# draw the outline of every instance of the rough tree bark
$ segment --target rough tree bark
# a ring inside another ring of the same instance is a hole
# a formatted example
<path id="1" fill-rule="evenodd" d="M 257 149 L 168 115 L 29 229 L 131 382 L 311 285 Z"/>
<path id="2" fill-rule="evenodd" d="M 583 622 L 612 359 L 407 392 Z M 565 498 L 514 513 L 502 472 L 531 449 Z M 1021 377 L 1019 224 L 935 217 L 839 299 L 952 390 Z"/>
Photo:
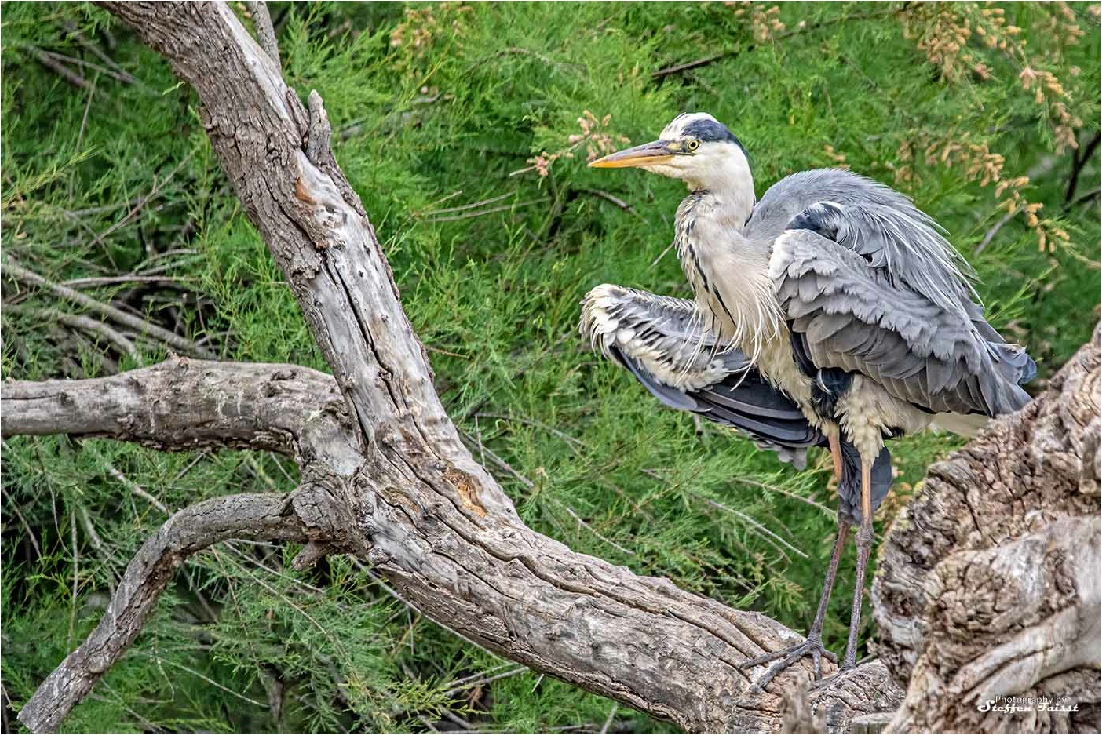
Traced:
<path id="1" fill-rule="evenodd" d="M 176 357 L 149 368 L 138 369 L 110 377 L 77 381 L 55 380 L 38 382 L 8 381 L 3 384 L 3 436 L 65 434 L 87 438 L 102 437 L 137 443 L 151 448 L 173 451 L 226 447 L 272 451 L 296 458 L 299 462 L 314 461 L 319 453 L 356 452 L 359 445 L 329 447 L 332 438 L 354 436 L 346 405 L 330 375 L 294 365 L 209 362 Z"/>
<path id="2" fill-rule="evenodd" d="M 1099 329 L 1091 341 L 1051 380 L 1046 393 L 945 461 L 932 466 L 923 489 L 895 523 L 881 549 L 878 575 L 873 587 L 874 610 L 880 632 L 878 652 L 900 685 L 909 685 L 906 700 L 889 727 L 894 732 L 1098 732 L 1100 640 L 1099 517 Z M 1000 711 L 1015 696 L 1022 712 Z M 1038 707 L 1044 697 L 1053 709 Z M 1078 710 L 1060 711 L 1061 702 Z"/>
<path id="3" fill-rule="evenodd" d="M 523 526 L 505 493 L 466 450 L 434 391 L 427 357 L 403 313 L 389 268 L 358 198 L 334 161 L 322 99 L 312 92 L 307 108 L 284 83 L 275 60 L 258 47 L 224 3 L 103 3 L 165 57 L 199 95 L 203 125 L 245 209 L 290 284 L 334 377 L 287 366 L 222 365 L 183 360 L 102 380 L 3 386 L 4 433 L 65 433 L 113 437 L 173 450 L 207 444 L 261 447 L 296 457 L 303 485 L 280 502 L 276 521 L 270 496 L 225 501 L 251 503 L 259 521 L 252 530 L 226 527 L 224 516 L 203 505 L 183 511 L 150 540 L 127 570 L 127 580 L 95 633 L 63 663 L 19 714 L 31 730 L 53 730 L 136 635 L 167 571 L 202 545 L 236 533 L 310 541 L 299 560 L 305 564 L 327 551 L 354 554 L 371 565 L 411 604 L 436 621 L 489 650 L 696 731 L 775 731 L 784 726 L 785 688 L 810 679 L 810 664 L 794 667 L 760 695 L 746 691 L 755 671 L 742 672 L 739 662 L 798 640 L 798 634 L 757 613 L 740 611 L 578 553 Z M 856 715 L 896 707 L 903 692 L 876 661 L 812 691 L 812 709 L 839 731 Z"/>

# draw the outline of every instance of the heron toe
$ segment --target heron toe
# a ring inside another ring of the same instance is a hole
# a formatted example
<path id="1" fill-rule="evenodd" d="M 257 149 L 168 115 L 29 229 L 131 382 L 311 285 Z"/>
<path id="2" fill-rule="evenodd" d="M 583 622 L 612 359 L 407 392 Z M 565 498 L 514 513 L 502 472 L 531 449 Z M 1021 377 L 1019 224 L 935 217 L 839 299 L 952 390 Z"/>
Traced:
<path id="1" fill-rule="evenodd" d="M 762 692 L 778 674 L 795 664 L 806 656 L 812 656 L 814 671 L 814 681 L 820 680 L 822 673 L 822 661 L 824 657 L 836 665 L 838 660 L 836 655 L 825 648 L 819 636 L 808 637 L 804 642 L 781 650 L 770 652 L 744 662 L 738 668 L 745 670 L 774 660 L 781 659 L 767 669 L 765 673 L 754 681 L 750 688 L 750 692 Z"/>
<path id="2" fill-rule="evenodd" d="M 810 687 L 811 692 L 825 687 L 836 687 L 850 675 L 857 670 L 857 664 L 847 665 L 843 662 L 839 667 L 837 671 L 829 676 L 816 680 Z"/>

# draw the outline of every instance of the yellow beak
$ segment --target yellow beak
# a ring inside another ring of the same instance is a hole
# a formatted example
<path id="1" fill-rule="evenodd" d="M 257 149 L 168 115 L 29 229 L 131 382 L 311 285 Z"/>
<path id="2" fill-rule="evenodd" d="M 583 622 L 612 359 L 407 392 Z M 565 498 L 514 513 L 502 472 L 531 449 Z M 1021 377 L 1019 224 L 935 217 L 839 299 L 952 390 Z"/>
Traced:
<path id="1" fill-rule="evenodd" d="M 589 163 L 589 167 L 596 168 L 614 168 L 637 167 L 662 163 L 671 159 L 674 154 L 667 142 L 659 141 L 649 143 L 623 150 L 609 155 Z"/>

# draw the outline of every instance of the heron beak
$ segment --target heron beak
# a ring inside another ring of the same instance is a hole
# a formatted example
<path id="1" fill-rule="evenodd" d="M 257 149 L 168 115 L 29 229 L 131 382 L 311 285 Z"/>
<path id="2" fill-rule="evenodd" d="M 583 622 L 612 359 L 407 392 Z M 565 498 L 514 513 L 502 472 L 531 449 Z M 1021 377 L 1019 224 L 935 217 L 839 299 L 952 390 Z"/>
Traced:
<path id="1" fill-rule="evenodd" d="M 588 164 L 591 168 L 613 168 L 640 167 L 667 162 L 672 159 L 674 154 L 668 142 L 656 141 L 649 143 L 623 150 L 596 160 Z"/>

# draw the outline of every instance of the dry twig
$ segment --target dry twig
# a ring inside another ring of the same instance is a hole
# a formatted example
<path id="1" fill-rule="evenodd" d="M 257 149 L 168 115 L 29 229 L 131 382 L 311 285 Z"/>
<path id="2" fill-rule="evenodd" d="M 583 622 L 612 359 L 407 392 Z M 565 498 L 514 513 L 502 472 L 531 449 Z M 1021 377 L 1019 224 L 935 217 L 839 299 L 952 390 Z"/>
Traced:
<path id="1" fill-rule="evenodd" d="M 23 283 L 45 289 L 60 297 L 103 315 L 116 322 L 154 339 L 182 353 L 206 359 L 215 359 L 215 355 L 191 340 L 180 336 L 170 331 L 124 312 L 117 308 L 101 302 L 75 290 L 52 282 L 10 261 L 4 265 L 4 271 Z"/>

